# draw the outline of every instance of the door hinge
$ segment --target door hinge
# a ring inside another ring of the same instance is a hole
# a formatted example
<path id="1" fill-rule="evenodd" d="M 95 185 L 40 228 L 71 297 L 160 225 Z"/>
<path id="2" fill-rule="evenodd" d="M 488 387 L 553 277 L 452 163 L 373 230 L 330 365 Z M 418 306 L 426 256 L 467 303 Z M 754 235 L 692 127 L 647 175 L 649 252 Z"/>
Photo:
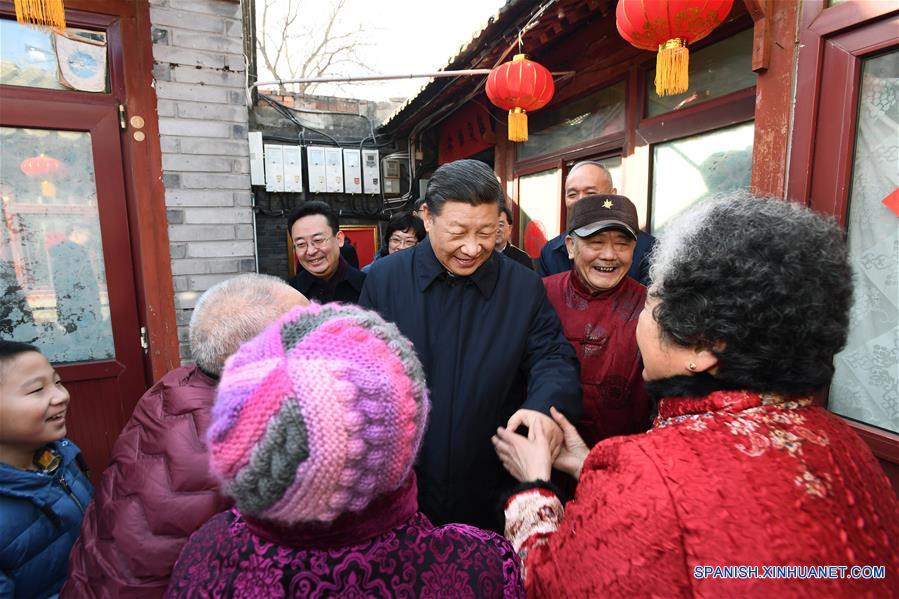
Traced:
<path id="1" fill-rule="evenodd" d="M 146 327 L 140 327 L 140 343 L 143 350 L 145 354 L 148 353 L 149 347 L 148 333 Z"/>
<path id="2" fill-rule="evenodd" d="M 127 119 L 126 108 L 122 103 L 118 104 L 119 121 L 120 129 L 124 130 L 127 129 Z"/>

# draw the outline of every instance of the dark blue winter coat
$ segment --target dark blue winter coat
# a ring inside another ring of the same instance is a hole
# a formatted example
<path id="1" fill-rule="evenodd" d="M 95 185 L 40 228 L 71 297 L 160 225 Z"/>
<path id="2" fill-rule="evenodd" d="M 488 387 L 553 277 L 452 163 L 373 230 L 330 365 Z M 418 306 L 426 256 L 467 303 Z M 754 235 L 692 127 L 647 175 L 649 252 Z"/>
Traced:
<path id="1" fill-rule="evenodd" d="M 62 463 L 53 474 L 24 470 L 0 463 L 0 597 L 10 597 L 35 599 L 53 596 L 59 592 L 66 578 L 70 550 L 79 534 L 84 511 L 90 501 L 93 488 L 83 468 L 78 447 L 67 439 L 51 444 L 62 456 Z"/>
<path id="2" fill-rule="evenodd" d="M 502 468 L 490 440 L 498 425 L 505 425 L 509 417 L 521 407 L 547 413 L 553 405 L 573 419 L 581 413 L 581 392 L 577 354 L 564 336 L 558 316 L 548 299 L 541 279 L 532 271 L 496 251 L 475 273 L 467 277 L 449 276 L 436 257 L 428 238 L 412 248 L 375 261 L 362 291 L 359 304 L 376 310 L 412 341 L 426 373 L 432 407 L 417 466 L 420 509 L 436 523 L 460 522 L 501 531 L 502 521 L 499 500 L 502 490 L 515 484 Z"/>

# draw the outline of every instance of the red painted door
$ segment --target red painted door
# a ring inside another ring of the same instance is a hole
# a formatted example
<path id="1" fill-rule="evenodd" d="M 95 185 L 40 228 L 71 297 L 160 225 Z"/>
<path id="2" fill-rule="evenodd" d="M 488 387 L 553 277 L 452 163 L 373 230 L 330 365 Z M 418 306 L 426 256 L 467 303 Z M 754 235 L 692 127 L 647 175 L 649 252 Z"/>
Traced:
<path id="1" fill-rule="evenodd" d="M 145 369 L 126 203 L 120 121 L 115 81 L 105 92 L 70 91 L 55 83 L 56 57 L 46 56 L 47 50 L 26 37 L 20 56 L 11 50 L 7 54 L 18 70 L 7 70 L 0 82 L 0 141 L 3 159 L 0 165 L 0 294 L 3 306 L 0 312 L 0 336 L 36 344 L 53 362 L 72 397 L 68 419 L 68 434 L 81 448 L 95 476 L 106 466 L 112 445 L 145 387 Z M 6 38 L 17 32 L 15 23 L 4 19 L 0 24 Z M 88 58 L 76 57 L 72 64 L 89 76 Z"/>

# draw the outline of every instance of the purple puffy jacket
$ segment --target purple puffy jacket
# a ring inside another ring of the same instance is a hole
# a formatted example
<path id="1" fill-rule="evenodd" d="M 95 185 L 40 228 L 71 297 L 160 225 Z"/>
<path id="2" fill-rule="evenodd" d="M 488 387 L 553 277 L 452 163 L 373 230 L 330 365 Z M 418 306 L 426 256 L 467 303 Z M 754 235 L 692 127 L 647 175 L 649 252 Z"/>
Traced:
<path id="1" fill-rule="evenodd" d="M 60 597 L 161 597 L 166 590 L 173 566 L 189 536 L 213 515 L 229 507 L 230 501 L 219 495 L 217 481 L 209 474 L 204 439 L 217 383 L 193 365 L 172 370 L 144 394 L 114 446 L 110 465 L 104 472 L 83 521 L 81 535 L 70 554 L 68 578 Z"/>

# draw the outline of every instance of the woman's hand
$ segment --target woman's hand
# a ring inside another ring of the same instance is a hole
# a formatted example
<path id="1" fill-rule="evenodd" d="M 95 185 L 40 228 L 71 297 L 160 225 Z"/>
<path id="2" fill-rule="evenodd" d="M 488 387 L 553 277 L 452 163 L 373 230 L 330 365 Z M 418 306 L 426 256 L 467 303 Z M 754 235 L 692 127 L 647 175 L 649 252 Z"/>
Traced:
<path id="1" fill-rule="evenodd" d="M 564 436 L 563 444 L 560 452 L 553 462 L 553 466 L 557 469 L 568 474 L 579 481 L 581 469 L 589 450 L 575 428 L 561 412 L 552 407 L 550 411 L 552 417 L 561 430 Z"/>
<path id="2" fill-rule="evenodd" d="M 506 428 L 498 427 L 497 434 L 491 438 L 497 454 L 506 470 L 515 478 L 521 482 L 540 480 L 549 481 L 552 467 L 552 457 L 549 442 L 543 429 L 543 424 L 538 420 L 531 422 L 527 438 Z"/>

